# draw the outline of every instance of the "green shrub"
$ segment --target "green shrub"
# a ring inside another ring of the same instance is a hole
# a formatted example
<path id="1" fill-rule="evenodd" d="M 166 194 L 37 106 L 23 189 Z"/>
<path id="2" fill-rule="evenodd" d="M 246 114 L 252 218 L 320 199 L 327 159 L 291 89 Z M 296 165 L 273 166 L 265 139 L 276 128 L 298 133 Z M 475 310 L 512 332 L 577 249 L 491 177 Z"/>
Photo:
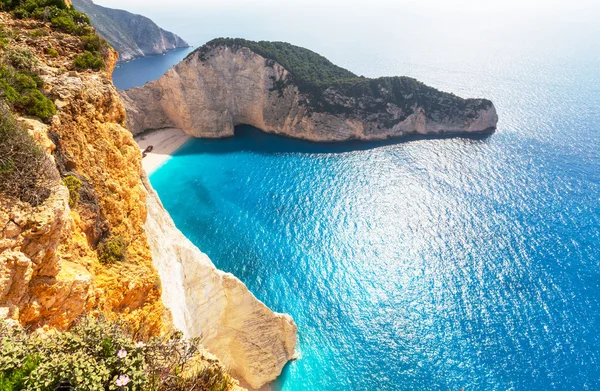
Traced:
<path id="1" fill-rule="evenodd" d="M 58 57 L 59 55 L 58 51 L 52 47 L 49 47 L 46 49 L 46 53 L 51 57 Z"/>
<path id="2" fill-rule="evenodd" d="M 21 105 L 27 114 L 41 118 L 43 120 L 49 120 L 56 112 L 56 107 L 53 102 L 44 95 L 38 89 L 31 89 L 22 94 L 18 101 L 19 105 Z"/>
<path id="3" fill-rule="evenodd" d="M 1 26 L 0 24 L 0 38 L 14 38 L 14 32 L 9 28 L 5 26 Z"/>
<path id="4" fill-rule="evenodd" d="M 17 70 L 9 64 L 3 64 L 0 60 L 0 98 L 4 98 L 8 104 L 13 105 L 15 108 L 20 109 L 29 115 L 36 116 L 44 120 L 49 120 L 56 112 L 56 108 L 53 102 L 44 95 L 39 89 L 43 87 L 43 82 L 39 76 L 28 71 Z M 22 62 L 15 62 L 22 65 Z M 22 57 L 15 57 L 18 58 L 22 60 Z"/>
<path id="5" fill-rule="evenodd" d="M 78 12 L 74 9 L 63 10 L 55 8 L 46 8 L 44 12 L 44 18 L 49 18 L 52 26 L 53 27 L 65 33 L 82 36 L 92 34 L 94 33 L 91 23 L 87 15 Z"/>
<path id="6" fill-rule="evenodd" d="M 14 47 L 5 51 L 0 58 L 0 97 L 5 99 L 6 103 L 10 104 L 14 108 L 19 109 L 29 115 L 36 116 L 45 121 L 49 120 L 56 112 L 56 108 L 53 102 L 44 95 L 40 90 L 44 84 L 42 80 L 34 71 L 38 63 L 37 59 L 29 49 Z"/>
<path id="7" fill-rule="evenodd" d="M 188 390 L 202 391 L 206 390 L 223 391 L 232 389 L 233 380 L 222 367 L 203 359 L 201 347 L 197 339 L 184 340 L 179 331 L 141 343 L 135 340 L 123 324 L 107 321 L 102 318 L 84 317 L 68 332 L 55 332 L 44 336 L 34 333 L 28 333 L 21 328 L 11 326 L 0 320 L 0 337 L 2 341 L 0 348 L 0 389 L 4 391 L 29 390 L 49 391 L 58 389 L 84 391 L 115 390 L 119 389 L 155 391 Z M 128 383 L 122 386 L 117 381 L 125 379 Z"/>
<path id="8" fill-rule="evenodd" d="M 98 36 L 94 34 L 81 37 L 84 50 L 92 52 L 99 52 L 106 47 L 106 41 Z"/>
<path id="9" fill-rule="evenodd" d="M 3 26 L 0 26 L 0 49 L 3 49 L 8 46 L 9 42 L 9 38 L 12 38 L 12 30 L 9 29 Z"/>
<path id="10" fill-rule="evenodd" d="M 0 390 L 5 391 L 19 391 L 25 389 L 25 382 L 28 376 L 35 370 L 39 363 L 39 356 L 31 354 L 25 357 L 23 366 L 7 372 L 8 373 L 0 373 Z"/>
<path id="11" fill-rule="evenodd" d="M 30 32 L 29 35 L 33 38 L 38 38 L 49 35 L 47 34 L 49 33 L 45 30 L 41 28 L 40 29 L 36 29 Z"/>
<path id="12" fill-rule="evenodd" d="M 106 239 L 100 243 L 97 249 L 99 261 L 104 264 L 114 264 L 118 262 L 124 261 L 126 258 L 127 244 L 124 239 L 120 236 L 111 236 Z"/>
<path id="13" fill-rule="evenodd" d="M 30 50 L 26 48 L 15 47 L 10 49 L 4 54 L 5 62 L 9 64 L 16 69 L 22 71 L 31 71 L 34 66 L 38 64 L 38 61 Z"/>
<path id="14" fill-rule="evenodd" d="M 18 101 L 20 95 L 17 91 L 3 76 L 0 71 L 0 98 L 5 99 L 8 104 L 12 104 Z"/>
<path id="15" fill-rule="evenodd" d="M 104 60 L 98 56 L 98 55 L 86 50 L 86 51 L 76 56 L 74 60 L 74 64 L 76 68 L 81 70 L 90 69 L 98 71 L 104 68 Z"/>
<path id="16" fill-rule="evenodd" d="M 68 188 L 69 192 L 69 205 L 72 209 L 74 207 L 78 204 L 80 197 L 80 192 L 82 184 L 80 179 L 72 175 L 67 175 L 63 180 L 63 184 Z"/>
<path id="17" fill-rule="evenodd" d="M 78 26 L 77 25 L 73 19 L 67 16 L 58 16 L 51 19 L 52 26 L 59 29 L 60 30 L 67 33 L 73 33 L 77 30 Z"/>
<path id="18" fill-rule="evenodd" d="M 25 73 L 19 73 L 15 74 L 15 85 L 18 91 L 23 91 L 29 89 L 35 89 L 39 88 L 34 78 L 29 75 Z"/>
<path id="19" fill-rule="evenodd" d="M 14 10 L 10 13 L 16 18 L 19 19 L 24 19 L 29 17 L 30 15 L 31 14 L 27 11 L 21 8 L 18 8 Z"/>
<path id="20" fill-rule="evenodd" d="M 24 128 L 15 120 L 7 106 L 0 104 L 0 194 L 9 198 L 15 198 L 35 206 L 46 200 L 50 195 L 54 180 L 52 163 Z"/>

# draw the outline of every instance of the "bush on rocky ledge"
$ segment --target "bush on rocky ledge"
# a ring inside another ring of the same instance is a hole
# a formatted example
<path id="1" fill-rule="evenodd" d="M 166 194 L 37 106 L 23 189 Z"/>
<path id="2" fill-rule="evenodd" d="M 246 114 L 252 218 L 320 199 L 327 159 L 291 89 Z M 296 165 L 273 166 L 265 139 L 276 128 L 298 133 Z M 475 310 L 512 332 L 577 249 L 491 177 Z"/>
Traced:
<path id="1" fill-rule="evenodd" d="M 0 389 L 4 391 L 29 390 L 43 391 L 58 390 L 96 391 L 103 390 L 126 390 L 165 391 L 169 390 L 224 391 L 232 389 L 234 381 L 216 361 L 204 357 L 198 339 L 185 340 L 179 331 L 144 342 L 138 341 L 129 333 L 125 325 L 89 316 L 80 319 L 70 332 L 29 333 L 20 327 L 0 321 L 0 337 L 2 341 L 0 349 Z"/>
<path id="2" fill-rule="evenodd" d="M 76 56 L 74 60 L 74 65 L 77 69 L 81 70 L 90 69 L 98 71 L 104 68 L 104 60 L 96 54 L 86 50 L 82 53 Z"/>
<path id="3" fill-rule="evenodd" d="M 124 239 L 120 236 L 110 236 L 101 242 L 97 249 L 99 261 L 103 264 L 113 264 L 124 261 L 126 258 L 127 244 Z"/>
<path id="4" fill-rule="evenodd" d="M 0 99 L 4 99 L 9 105 L 30 115 L 38 117 L 47 122 L 56 112 L 56 108 L 53 102 L 49 98 L 45 96 L 41 90 L 45 84 L 35 72 L 37 60 L 29 50 L 24 48 L 8 48 L 1 53 L 0 60 Z"/>
<path id="5" fill-rule="evenodd" d="M 86 14 L 77 11 L 72 7 L 68 7 L 63 0 L 0 0 L 0 11 L 10 11 L 13 16 L 19 19 L 32 18 L 44 21 L 49 21 L 54 28 L 66 33 L 83 36 L 94 33 L 90 21 Z"/>
<path id="6" fill-rule="evenodd" d="M 0 195 L 9 198 L 15 198 L 35 206 L 40 204 L 48 198 L 51 192 L 52 180 L 52 164 L 50 160 L 24 128 L 16 122 L 8 107 L 0 102 Z"/>

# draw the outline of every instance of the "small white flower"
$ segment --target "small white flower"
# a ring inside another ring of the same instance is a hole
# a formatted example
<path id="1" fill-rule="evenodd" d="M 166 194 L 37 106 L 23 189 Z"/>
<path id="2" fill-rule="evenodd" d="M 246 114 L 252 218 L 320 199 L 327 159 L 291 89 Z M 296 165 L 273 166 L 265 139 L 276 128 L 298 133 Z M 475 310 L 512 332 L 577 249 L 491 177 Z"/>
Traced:
<path id="1" fill-rule="evenodd" d="M 128 375 L 121 375 L 115 382 L 116 385 L 120 387 L 124 387 L 125 386 L 129 383 L 130 379 L 129 379 Z"/>
<path id="2" fill-rule="evenodd" d="M 126 357 L 127 355 L 127 351 L 123 349 L 122 349 L 117 352 L 117 357 L 121 358 L 122 359 Z"/>
<path id="3" fill-rule="evenodd" d="M 136 344 L 136 348 L 142 348 L 146 346 L 146 344 L 145 343 L 140 341 L 141 342 L 137 342 Z"/>

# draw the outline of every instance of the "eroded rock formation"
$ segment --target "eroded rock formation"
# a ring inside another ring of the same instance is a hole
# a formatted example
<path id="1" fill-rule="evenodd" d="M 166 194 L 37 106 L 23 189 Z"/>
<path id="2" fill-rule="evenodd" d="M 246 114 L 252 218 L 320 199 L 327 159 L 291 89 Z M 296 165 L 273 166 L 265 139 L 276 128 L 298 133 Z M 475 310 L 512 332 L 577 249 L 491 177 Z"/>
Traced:
<path id="1" fill-rule="evenodd" d="M 160 298 L 161 292 L 159 276 L 153 266 L 144 226 L 146 217 L 145 192 L 140 179 L 141 165 L 138 147 L 124 126 L 125 112 L 110 78 L 117 56 L 113 50 L 109 50 L 105 59 L 106 70 L 102 72 L 69 70 L 73 60 L 82 50 L 80 38 L 70 35 L 53 32 L 49 27 L 36 21 L 14 20 L 6 13 L 0 13 L 0 22 L 15 37 L 4 50 L 18 50 L 29 53 L 34 57 L 33 66 L 44 82 L 46 93 L 54 99 L 58 111 L 47 125 L 34 118 L 19 118 L 54 163 L 55 180 L 50 197 L 41 205 L 33 206 L 0 197 L 0 228 L 2 235 L 0 242 L 0 312 L 28 327 L 49 327 L 68 328 L 79 315 L 93 311 L 126 321 L 142 336 L 156 335 L 170 326 L 170 320 Z M 113 265 L 102 265 L 98 260 L 97 244 L 110 235 L 120 236 L 127 244 L 126 262 Z M 80 193 L 80 201 L 69 207 L 69 192 L 61 179 L 70 175 L 77 176 L 83 183 Z M 45 35 L 35 40 L 29 39 L 30 31 L 44 29 Z M 47 55 L 47 47 L 61 48 L 58 56 Z"/>
<path id="2" fill-rule="evenodd" d="M 154 262 L 163 282 L 163 301 L 172 312 L 174 325 L 188 336 L 201 337 L 203 344 L 229 368 L 235 376 L 239 376 L 254 388 L 258 388 L 279 376 L 284 365 L 295 356 L 297 326 L 289 315 L 274 313 L 254 296 L 241 281 L 231 274 L 217 270 L 210 259 L 188 240 L 176 227 L 149 183 L 144 181 L 149 194 L 147 199 L 148 213 L 146 228 Z"/>
<path id="3" fill-rule="evenodd" d="M 176 127 L 195 137 L 232 137 L 235 125 L 248 124 L 267 132 L 314 141 L 338 141 L 354 139 L 383 139 L 414 134 L 431 135 L 446 135 L 491 132 L 495 129 L 498 118 L 493 103 L 483 99 L 462 99 L 451 94 L 443 93 L 409 78 L 361 79 L 345 70 L 350 76 L 349 83 L 335 83 L 317 88 L 303 87 L 313 81 L 302 80 L 271 58 L 266 58 L 245 46 L 243 42 L 256 45 L 261 43 L 232 40 L 218 40 L 198 49 L 160 78 L 143 86 L 121 92 L 128 115 L 128 127 L 135 134 L 151 129 Z M 286 44 L 313 57 L 317 54 Z M 342 69 L 328 63 L 335 70 Z M 323 64 L 315 64 L 317 71 Z"/>

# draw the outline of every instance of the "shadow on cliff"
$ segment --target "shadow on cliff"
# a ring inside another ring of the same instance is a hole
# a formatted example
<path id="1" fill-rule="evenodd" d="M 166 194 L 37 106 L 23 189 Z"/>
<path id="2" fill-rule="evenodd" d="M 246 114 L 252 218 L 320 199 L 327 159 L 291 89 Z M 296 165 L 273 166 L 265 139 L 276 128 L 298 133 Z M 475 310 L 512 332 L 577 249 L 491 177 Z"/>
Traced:
<path id="1" fill-rule="evenodd" d="M 217 154 L 222 153 L 230 153 L 244 151 L 266 154 L 291 153 L 340 153 L 366 150 L 422 140 L 433 139 L 460 138 L 464 140 L 477 142 L 486 139 L 490 134 L 477 134 L 466 136 L 410 136 L 401 138 L 378 141 L 362 141 L 358 140 L 341 142 L 316 142 L 294 139 L 278 135 L 268 134 L 258 129 L 248 125 L 244 125 L 235 127 L 235 137 L 220 139 L 200 139 L 180 149 L 176 154 L 183 155 L 205 153 Z"/>

